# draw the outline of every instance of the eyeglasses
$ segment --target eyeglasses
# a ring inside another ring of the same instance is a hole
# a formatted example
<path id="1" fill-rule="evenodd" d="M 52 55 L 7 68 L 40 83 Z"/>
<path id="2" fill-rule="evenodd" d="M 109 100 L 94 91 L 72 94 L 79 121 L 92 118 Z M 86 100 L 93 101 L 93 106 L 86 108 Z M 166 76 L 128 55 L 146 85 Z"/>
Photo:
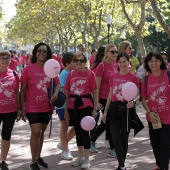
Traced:
<path id="1" fill-rule="evenodd" d="M 129 50 L 132 50 L 132 47 L 129 47 Z"/>
<path id="2" fill-rule="evenodd" d="M 118 51 L 107 51 L 110 52 L 112 54 L 118 54 Z"/>
<path id="3" fill-rule="evenodd" d="M 0 60 L 10 60 L 10 57 L 0 57 Z"/>
<path id="4" fill-rule="evenodd" d="M 76 63 L 80 63 L 78 62 L 83 63 L 86 61 L 82 59 L 78 60 L 80 59 L 77 59 L 72 60 Z"/>
<path id="5" fill-rule="evenodd" d="M 39 49 L 36 51 L 39 53 L 45 53 L 43 54 L 47 53 L 47 50 L 43 50 Z"/>

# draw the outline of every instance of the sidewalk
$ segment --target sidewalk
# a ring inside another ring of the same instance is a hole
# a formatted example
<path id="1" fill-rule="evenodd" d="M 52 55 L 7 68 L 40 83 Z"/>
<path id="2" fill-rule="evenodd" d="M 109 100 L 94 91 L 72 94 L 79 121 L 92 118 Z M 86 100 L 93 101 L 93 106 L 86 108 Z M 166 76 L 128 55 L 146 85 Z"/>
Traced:
<path id="1" fill-rule="evenodd" d="M 143 122 L 145 127 L 134 139 L 133 136 L 133 129 L 131 132 L 129 139 L 129 149 L 128 151 L 130 155 L 126 160 L 126 166 L 128 170 L 134 169 L 137 170 L 151 170 L 155 166 L 153 154 L 150 144 L 148 133 L 147 123 L 145 119 L 144 109 L 141 104 L 137 104 L 137 112 L 139 116 Z M 10 170 L 29 170 L 29 164 L 31 160 L 31 156 L 29 144 L 30 134 L 30 129 L 28 123 L 23 123 L 25 122 L 21 121 L 15 124 L 13 131 L 10 150 L 8 156 L 7 161 Z M 71 164 L 72 161 L 61 160 L 60 155 L 61 151 L 57 148 L 57 144 L 59 141 L 59 123 L 58 116 L 53 115 L 53 126 L 52 131 L 51 138 L 48 138 L 49 130 L 49 125 L 45 135 L 45 140 L 42 152 L 42 156 L 49 166 L 49 170 L 77 170 L 81 167 L 72 167 Z M 113 170 L 117 168 L 117 160 L 113 158 L 107 157 L 109 149 L 103 148 L 99 150 L 99 153 L 95 154 L 91 154 L 90 159 L 92 165 L 90 169 L 93 170 Z M 74 157 L 77 157 L 77 151 L 75 138 L 69 143 L 69 147 Z M 102 134 L 96 142 L 102 144 L 104 141 L 105 134 Z"/>

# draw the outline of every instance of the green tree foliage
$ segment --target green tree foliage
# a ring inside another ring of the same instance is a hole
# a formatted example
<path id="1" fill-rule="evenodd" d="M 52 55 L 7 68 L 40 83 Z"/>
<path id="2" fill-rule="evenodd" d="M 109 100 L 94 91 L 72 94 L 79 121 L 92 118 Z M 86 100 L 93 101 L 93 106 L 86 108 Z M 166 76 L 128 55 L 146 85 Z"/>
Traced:
<path id="1" fill-rule="evenodd" d="M 16 5 L 17 13 L 15 17 L 5 26 L 8 33 L 7 39 L 13 40 L 20 45 L 29 43 L 34 44 L 38 42 L 43 41 L 49 44 L 53 48 L 54 45 L 58 44 L 64 48 L 62 49 L 67 51 L 67 47 L 70 45 L 76 46 L 81 43 L 90 44 L 94 44 L 94 47 L 98 47 L 102 44 L 107 44 L 107 29 L 106 18 L 108 14 L 114 19 L 111 25 L 110 37 L 111 43 L 115 42 L 117 46 L 121 40 L 127 39 L 132 42 L 137 41 L 143 56 L 145 53 L 145 46 L 143 42 L 143 38 L 147 37 L 153 33 L 154 31 L 150 28 L 157 24 L 160 29 L 162 25 L 155 22 L 155 16 L 148 0 L 143 0 L 78 0 L 30 0 L 20 0 Z M 158 0 L 157 8 L 161 10 L 161 14 L 165 20 L 170 20 L 168 4 L 168 0 Z M 154 21 L 148 23 L 148 16 L 153 16 Z M 124 34 L 121 34 L 126 32 L 126 36 L 121 36 Z M 85 30 L 82 33 L 81 27 Z M 100 40 L 99 37 L 103 37 Z M 145 40 L 149 42 L 149 39 Z"/>

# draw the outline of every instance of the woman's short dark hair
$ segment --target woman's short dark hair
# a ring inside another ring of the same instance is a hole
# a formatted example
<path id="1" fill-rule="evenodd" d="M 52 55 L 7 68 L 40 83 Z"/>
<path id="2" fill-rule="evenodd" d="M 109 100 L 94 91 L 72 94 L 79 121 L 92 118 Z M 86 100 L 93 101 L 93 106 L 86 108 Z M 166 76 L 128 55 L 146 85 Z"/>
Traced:
<path id="1" fill-rule="evenodd" d="M 128 62 L 130 60 L 128 55 L 126 53 L 122 52 L 120 52 L 117 56 L 116 60 L 117 62 L 121 59 L 119 58 L 125 57 L 127 60 Z"/>
<path id="2" fill-rule="evenodd" d="M 95 48 L 93 50 L 92 48 L 91 54 L 96 51 L 98 50 Z"/>
<path id="3" fill-rule="evenodd" d="M 74 54 L 72 53 L 64 53 L 63 57 L 62 58 L 62 62 L 65 67 L 66 67 L 67 62 L 69 64 L 70 64 L 73 58 Z"/>
<path id="4" fill-rule="evenodd" d="M 161 61 L 160 69 L 162 70 L 166 70 L 167 68 L 164 60 L 160 53 L 157 51 L 152 52 L 148 53 L 144 61 L 144 66 L 147 72 L 151 73 L 151 70 L 148 64 L 148 63 L 152 58 L 153 57 L 154 57 L 159 60 Z"/>
<path id="5" fill-rule="evenodd" d="M 46 62 L 47 60 L 52 58 L 52 52 L 49 46 L 46 44 L 42 42 L 40 43 L 39 43 L 36 45 L 35 46 L 32 52 L 32 53 L 31 63 L 36 63 L 37 61 L 36 55 L 37 51 L 40 46 L 46 46 L 47 50 L 47 55 Z"/>

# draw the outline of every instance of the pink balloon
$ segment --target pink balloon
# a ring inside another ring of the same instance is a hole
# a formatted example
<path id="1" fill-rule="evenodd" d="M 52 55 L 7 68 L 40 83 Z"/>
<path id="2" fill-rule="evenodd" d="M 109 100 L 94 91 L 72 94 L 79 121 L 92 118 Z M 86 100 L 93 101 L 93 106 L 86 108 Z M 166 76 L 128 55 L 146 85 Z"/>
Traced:
<path id="1" fill-rule="evenodd" d="M 125 83 L 122 87 L 122 88 L 121 92 L 123 97 L 126 101 L 130 101 L 134 99 L 137 95 L 137 91 L 138 91 L 136 84 L 135 84 L 132 82 L 129 82 Z"/>
<path id="2" fill-rule="evenodd" d="M 50 78 L 54 78 L 58 76 L 60 72 L 60 66 L 59 62 L 53 59 L 50 59 L 46 61 L 44 65 L 44 71 L 46 75 Z"/>
<path id="3" fill-rule="evenodd" d="M 86 116 L 81 120 L 81 124 L 80 122 L 82 129 L 84 129 L 86 131 L 90 131 L 91 130 L 95 127 L 96 123 L 94 118 L 91 116 Z"/>

